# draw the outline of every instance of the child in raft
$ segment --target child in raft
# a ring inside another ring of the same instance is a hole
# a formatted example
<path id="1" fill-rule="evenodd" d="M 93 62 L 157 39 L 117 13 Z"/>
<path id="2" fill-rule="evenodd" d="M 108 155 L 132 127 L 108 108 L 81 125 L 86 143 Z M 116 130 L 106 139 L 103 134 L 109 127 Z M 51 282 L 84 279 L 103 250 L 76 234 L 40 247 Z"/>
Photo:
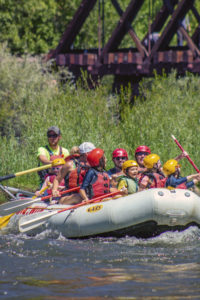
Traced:
<path id="1" fill-rule="evenodd" d="M 133 160 L 128 160 L 124 162 L 122 166 L 122 171 L 123 171 L 125 175 L 122 175 L 118 177 L 118 183 L 117 187 L 124 195 L 136 193 L 138 190 L 138 182 L 137 178 L 138 172 L 138 167 L 139 167 L 137 162 Z"/>
<path id="2" fill-rule="evenodd" d="M 77 204 L 82 202 L 86 202 L 91 199 L 95 198 L 99 196 L 105 195 L 111 192 L 117 191 L 117 189 L 113 188 L 110 187 L 110 180 L 108 175 L 106 171 L 105 173 L 106 159 L 103 150 L 99 148 L 95 148 L 90 152 L 89 153 L 87 157 L 87 160 L 90 166 L 90 168 L 86 174 L 83 181 L 82 185 L 80 187 L 79 193 L 70 196 L 64 197 L 60 200 L 59 204 Z"/>
<path id="3" fill-rule="evenodd" d="M 180 169 L 181 165 L 179 164 L 177 160 L 173 159 L 169 159 L 163 166 L 163 171 L 166 176 L 167 176 L 165 186 L 170 189 L 171 188 L 188 189 L 194 187 L 195 184 L 200 181 L 200 176 L 197 172 L 197 174 L 193 174 L 185 177 L 181 177 L 180 174 Z"/>
<path id="4" fill-rule="evenodd" d="M 52 188 L 54 179 L 55 179 L 63 165 L 65 164 L 65 160 L 62 158 L 58 158 L 54 160 L 53 161 L 53 166 L 49 169 L 49 173 L 45 176 L 45 180 L 40 190 L 35 192 L 35 194 L 37 197 L 43 195 L 45 196 L 53 194 L 52 193 Z M 59 186 L 59 190 L 63 190 L 65 187 L 65 183 L 63 178 Z M 46 192 L 42 193 L 42 191 L 43 190 Z"/>

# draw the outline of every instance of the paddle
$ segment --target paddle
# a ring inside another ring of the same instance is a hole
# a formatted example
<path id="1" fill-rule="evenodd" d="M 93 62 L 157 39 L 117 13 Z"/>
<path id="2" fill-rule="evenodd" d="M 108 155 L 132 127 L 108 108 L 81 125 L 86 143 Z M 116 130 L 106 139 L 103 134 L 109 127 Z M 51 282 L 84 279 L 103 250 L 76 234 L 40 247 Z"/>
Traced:
<path id="1" fill-rule="evenodd" d="M 44 224 L 48 218 L 49 219 L 52 216 L 63 212 L 68 210 L 72 210 L 91 203 L 95 203 L 100 201 L 105 198 L 113 196 L 120 194 L 120 191 L 116 191 L 105 195 L 105 194 L 96 198 L 90 200 L 86 202 L 82 202 L 78 204 L 71 206 L 70 207 L 55 211 L 47 211 L 40 213 L 39 212 L 39 217 L 37 213 L 34 217 L 34 215 L 29 215 L 24 217 L 19 220 L 19 228 L 20 232 L 26 232 L 38 227 Z"/>
<path id="2" fill-rule="evenodd" d="M 17 200 L 17 198 L 9 191 L 2 185 L 0 183 L 0 189 L 5 192 L 5 193 L 11 197 L 10 201 L 11 200 Z"/>
<path id="3" fill-rule="evenodd" d="M 30 197 L 34 196 L 34 193 L 29 191 L 24 190 L 12 187 L 6 186 L 4 186 L 5 189 L 12 193 L 17 194 L 19 193 L 24 195 L 28 197 Z"/>
<path id="4" fill-rule="evenodd" d="M 33 172 L 34 172 L 50 168 L 51 166 L 52 168 L 52 164 L 47 164 L 49 165 L 44 165 L 40 167 L 35 168 L 23 171 L 15 173 L 16 174 L 11 174 L 3 176 L 0 176 L 0 182 L 4 180 L 5 180 L 17 177 L 18 176 L 19 176 Z"/>
<path id="5" fill-rule="evenodd" d="M 0 217 L 0 229 L 1 229 L 6 226 L 7 226 L 8 222 L 9 224 L 10 218 L 15 214 L 13 213 L 10 214 L 5 216 Z M 48 185 L 39 191 L 40 195 L 42 195 L 45 190 L 50 186 Z M 33 199 L 35 199 L 37 196 L 34 195 L 32 198 Z"/>
<path id="6" fill-rule="evenodd" d="M 200 171 L 189 156 L 190 155 L 186 155 L 186 157 L 191 164 L 198 173 L 200 173 Z M 185 150 L 183 148 L 174 136 L 175 135 L 171 135 L 173 139 L 178 146 L 181 150 L 183 153 Z"/>
<path id="7" fill-rule="evenodd" d="M 0 216 L 4 216 L 11 213 L 15 213 L 29 206 L 29 205 L 34 203 L 38 201 L 43 201 L 52 197 L 52 195 L 48 195 L 40 198 L 30 199 L 31 198 L 26 199 L 18 200 L 10 202 L 5 203 L 1 205 L 0 206 Z M 67 193 L 76 191 L 81 187 L 76 187 L 74 188 L 60 192 L 61 195 L 63 195 Z"/>

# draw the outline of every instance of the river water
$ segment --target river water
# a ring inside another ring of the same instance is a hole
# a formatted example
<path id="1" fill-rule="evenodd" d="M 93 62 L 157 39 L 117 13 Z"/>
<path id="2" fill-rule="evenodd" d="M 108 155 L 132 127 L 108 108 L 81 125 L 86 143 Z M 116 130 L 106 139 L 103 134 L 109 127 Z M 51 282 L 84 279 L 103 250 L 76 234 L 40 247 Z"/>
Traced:
<path id="1" fill-rule="evenodd" d="M 196 227 L 191 227 L 182 232 L 167 232 L 157 237 L 148 239 L 140 239 L 132 237 L 120 238 L 95 238 L 83 240 L 74 240 L 66 239 L 57 232 L 45 231 L 34 237 L 29 237 L 24 234 L 12 235 L 14 234 L 0 235 L 0 299 L 50 299 L 100 299 L 105 298 L 114 299 L 200 299 L 200 229 Z"/>

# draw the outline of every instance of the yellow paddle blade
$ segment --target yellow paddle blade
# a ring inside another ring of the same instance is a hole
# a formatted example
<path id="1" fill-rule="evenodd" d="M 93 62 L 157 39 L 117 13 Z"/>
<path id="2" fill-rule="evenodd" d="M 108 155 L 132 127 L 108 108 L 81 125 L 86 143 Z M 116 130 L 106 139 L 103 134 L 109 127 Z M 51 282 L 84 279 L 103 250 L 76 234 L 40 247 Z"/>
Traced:
<path id="1" fill-rule="evenodd" d="M 10 218 L 15 214 L 13 213 L 11 214 L 6 216 L 0 217 L 0 229 L 1 229 L 6 226 L 7 226 L 8 222 L 9 224 Z"/>

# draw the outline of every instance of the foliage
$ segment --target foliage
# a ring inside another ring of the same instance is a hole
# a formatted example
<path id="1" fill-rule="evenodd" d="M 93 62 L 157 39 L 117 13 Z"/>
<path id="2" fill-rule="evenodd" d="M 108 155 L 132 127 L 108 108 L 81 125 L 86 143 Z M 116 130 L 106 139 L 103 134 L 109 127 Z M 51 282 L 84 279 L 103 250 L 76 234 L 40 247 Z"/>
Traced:
<path id="1" fill-rule="evenodd" d="M 1 149 L 0 163 L 1 167 L 1 175 L 14 173 L 35 167 L 38 163 L 36 158 L 37 148 L 46 143 L 46 131 L 49 126 L 56 125 L 60 127 L 62 132 L 62 145 L 68 149 L 85 141 L 92 141 L 96 146 L 104 149 L 108 160 L 107 168 L 112 167 L 111 153 L 115 148 L 120 147 L 126 148 L 130 158 L 134 158 L 134 150 L 138 145 L 147 144 L 154 152 L 159 154 L 163 162 L 178 155 L 180 151 L 170 136 L 174 134 L 198 166 L 200 166 L 200 160 L 199 156 L 200 142 L 198 138 L 200 131 L 199 105 L 200 101 L 200 78 L 190 74 L 183 78 L 177 78 L 175 71 L 169 77 L 156 75 L 152 82 L 144 80 L 141 84 L 141 91 L 145 98 L 136 98 L 134 106 L 129 101 L 131 93 L 130 89 L 122 90 L 121 103 L 115 95 L 110 94 L 106 85 L 102 84 L 95 90 L 90 90 L 79 83 L 76 89 L 71 81 L 70 73 L 66 71 L 66 77 L 70 79 L 66 84 L 61 86 L 57 74 L 47 72 L 48 66 L 41 63 L 40 58 L 34 60 L 27 56 L 22 59 L 12 56 L 3 48 L 0 52 L 1 63 L 0 68 L 0 84 L 2 88 L 0 92 L 0 123 L 2 124 L 0 141 Z M 36 189 L 38 183 L 37 174 L 29 174 L 9 180 L 10 185 Z M 182 161 L 183 174 L 194 173 L 193 169 L 186 159 Z"/>
<path id="2" fill-rule="evenodd" d="M 66 28 L 80 4 L 82 0 L 65 1 L 67 0 L 0 0 L 0 25 L 1 29 L 0 36 L 0 43 L 7 42 L 8 46 L 13 54 L 22 54 L 26 53 L 33 54 L 47 53 L 51 49 L 55 48 Z M 73 46 L 76 48 L 98 48 L 99 38 L 99 30 L 103 31 L 103 22 L 99 20 L 99 3 L 102 3 L 103 1 L 97 0 L 93 10 L 90 13 L 74 42 Z M 140 39 L 144 38 L 148 31 L 150 24 L 163 4 L 163 0 L 145 0 L 139 12 L 133 21 L 132 26 Z M 107 42 L 120 19 L 119 15 L 113 5 L 111 0 L 107 1 L 104 0 L 104 24 L 105 43 Z M 128 33 L 122 41 L 120 47 L 136 47 Z M 190 18 L 192 33 L 197 26 L 197 22 L 193 14 L 190 13 Z M 130 2 L 130 0 L 117 0 L 124 12 Z M 200 4 L 195 1 L 195 7 L 200 10 Z M 174 37 L 173 43 L 176 42 Z M 171 17 L 169 17 L 168 22 Z"/>
<path id="3" fill-rule="evenodd" d="M 48 52 L 50 48 L 55 48 L 66 25 L 73 15 L 81 0 L 68 1 L 58 0 L 59 1 L 53 0 L 0 0 L 0 23 L 1 29 L 0 38 L 0 42 L 6 42 L 13 53 L 21 54 L 26 53 L 36 54 Z"/>

